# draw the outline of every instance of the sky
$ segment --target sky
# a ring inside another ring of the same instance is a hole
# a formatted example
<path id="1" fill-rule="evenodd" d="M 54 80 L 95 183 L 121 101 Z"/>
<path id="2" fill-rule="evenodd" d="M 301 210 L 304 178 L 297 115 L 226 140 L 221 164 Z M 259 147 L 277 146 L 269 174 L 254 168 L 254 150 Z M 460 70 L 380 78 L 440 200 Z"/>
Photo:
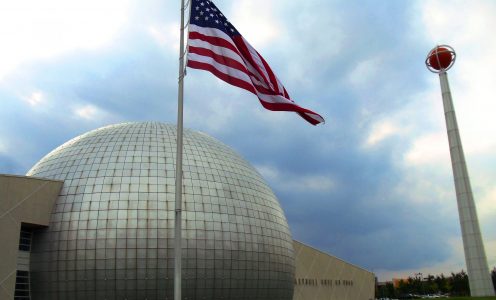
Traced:
<path id="1" fill-rule="evenodd" d="M 496 80 L 496 2 L 489 0 L 356 1 L 320 0 L 216 0 L 216 4 L 246 39 L 264 56 L 296 102 L 324 116 L 326 123 L 314 128 L 294 113 L 265 111 L 252 94 L 224 83 L 207 72 L 190 69 L 185 80 L 185 127 L 205 132 L 236 150 L 260 172 L 275 192 L 286 214 L 294 238 L 373 272 L 382 280 L 410 276 L 418 272 L 434 274 L 456 272 L 465 267 L 438 75 L 428 72 L 424 64 L 427 53 L 437 44 L 450 44 L 457 52 L 456 64 L 448 73 L 490 269 L 496 265 L 496 124 L 492 117 L 496 109 L 493 87 Z M 158 121 L 176 124 L 180 2 L 164 0 L 80 0 L 0 1 L 0 173 L 23 175 L 46 154 L 69 139 L 105 125 L 131 121 Z"/>

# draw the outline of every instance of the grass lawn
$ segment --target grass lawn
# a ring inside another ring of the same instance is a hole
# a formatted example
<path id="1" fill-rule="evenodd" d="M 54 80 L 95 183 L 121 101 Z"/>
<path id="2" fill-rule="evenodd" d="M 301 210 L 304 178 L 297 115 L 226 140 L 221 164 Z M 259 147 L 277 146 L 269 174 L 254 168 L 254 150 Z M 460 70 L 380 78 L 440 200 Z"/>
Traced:
<path id="1" fill-rule="evenodd" d="M 446 299 L 461 300 L 496 300 L 496 297 L 490 296 L 492 297 L 452 297 Z"/>

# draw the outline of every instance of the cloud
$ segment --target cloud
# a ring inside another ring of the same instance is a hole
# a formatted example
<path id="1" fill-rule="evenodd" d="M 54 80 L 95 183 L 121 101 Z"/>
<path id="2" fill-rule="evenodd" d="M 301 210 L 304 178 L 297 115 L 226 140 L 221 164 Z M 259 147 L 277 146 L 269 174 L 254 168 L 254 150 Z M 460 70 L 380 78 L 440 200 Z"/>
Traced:
<path id="1" fill-rule="evenodd" d="M 456 0 L 447 5 L 445 3 L 434 1 L 430 2 L 420 1 L 416 3 L 420 4 L 422 23 L 424 25 L 423 32 L 429 40 L 433 41 L 437 40 L 442 43 L 456 42 L 465 45 L 467 45 L 476 40 L 486 43 L 494 44 L 495 40 L 487 39 L 486 30 L 496 25 L 496 21 L 493 17 L 493 13 L 496 8 L 495 2 L 484 0 L 471 1 L 471 5 L 466 5 L 467 3 L 461 0 Z M 442 37 L 447 40 L 438 40 Z"/>
<path id="2" fill-rule="evenodd" d="M 260 165 L 255 167 L 262 175 L 265 178 L 270 182 L 273 187 L 279 190 L 284 190 L 289 193 L 294 192 L 303 193 L 313 193 L 317 192 L 320 193 L 329 192 L 335 188 L 336 184 L 329 176 L 317 175 L 304 175 L 300 174 L 296 175 L 282 172 L 275 167 L 266 165 L 260 166 Z"/>
<path id="3" fill-rule="evenodd" d="M 378 57 L 369 58 L 356 64 L 351 72 L 349 73 L 348 78 L 353 88 L 371 88 L 373 83 L 375 83 L 378 78 L 376 74 L 381 71 L 381 66 L 385 63 L 382 59 Z"/>
<path id="4" fill-rule="evenodd" d="M 179 51 L 180 39 L 180 30 L 179 32 L 180 25 L 175 23 L 169 23 L 171 24 L 157 25 L 152 25 L 148 26 L 148 32 L 153 39 L 162 47 L 164 47 L 169 50 L 174 51 L 177 55 Z"/>
<path id="5" fill-rule="evenodd" d="M 488 263 L 490 267 L 492 269 L 491 267 L 496 267 L 496 252 L 494 251 L 496 248 L 496 239 L 489 240 L 485 238 L 484 242 L 485 244 L 486 253 L 488 261 Z M 495 223 L 493 220 L 492 225 L 494 226 L 487 228 L 482 228 L 482 234 L 486 234 L 487 238 L 487 232 L 488 234 L 490 228 L 496 228 Z M 494 234 L 494 230 L 492 233 Z"/>
<path id="6" fill-rule="evenodd" d="M 366 141 L 366 146 L 371 147 L 376 145 L 385 139 L 396 134 L 400 132 L 401 130 L 397 125 L 388 120 L 384 120 L 377 123 L 373 125 L 370 133 Z"/>
<path id="7" fill-rule="evenodd" d="M 447 246 L 452 250 L 445 258 L 438 262 L 427 264 L 420 266 L 416 266 L 413 268 L 408 268 L 401 270 L 394 270 L 380 269 L 374 270 L 380 281 L 389 281 L 394 278 L 405 279 L 417 273 L 422 273 L 424 278 L 428 275 L 438 275 L 440 274 L 449 275 L 453 272 L 458 272 L 463 269 L 466 270 L 464 266 L 465 263 L 461 237 L 451 237 Z"/>
<path id="8" fill-rule="evenodd" d="M 274 17 L 275 11 L 274 7 L 278 7 L 276 1 L 252 0 L 237 0 L 230 9 L 229 15 L 226 15 L 228 19 L 253 46 L 260 49 L 277 42 L 283 28 Z M 263 6 L 263 10 L 259 8 Z"/>
<path id="9" fill-rule="evenodd" d="M 2 153 L 2 149 L 0 148 L 0 174 L 18 174 L 17 170 L 18 171 L 21 167 L 22 168 L 18 162 L 13 159 L 6 153 Z M 2 146 L 0 143 L 0 147 L 3 147 Z"/>
<path id="10" fill-rule="evenodd" d="M 92 105 L 86 105 L 75 109 L 74 112 L 75 115 L 81 118 L 91 120 L 89 119 L 94 119 L 97 115 L 101 113 L 98 108 Z"/>
<path id="11" fill-rule="evenodd" d="M 495 187 L 493 183 L 493 186 L 489 188 L 489 190 L 485 193 L 484 194 L 478 202 L 477 200 L 477 208 L 479 213 L 479 217 L 482 219 L 491 218 L 495 215 L 496 215 L 496 185 Z"/>
<path id="12" fill-rule="evenodd" d="M 450 163 L 449 152 L 449 148 L 446 133 L 442 132 L 427 134 L 418 138 L 414 141 L 413 146 L 411 150 L 405 154 L 405 161 L 410 165 L 433 164 L 440 165 L 438 164 L 449 165 Z"/>
<path id="13" fill-rule="evenodd" d="M 28 97 L 24 98 L 25 101 L 32 106 L 36 106 L 42 104 L 44 101 L 44 96 L 43 92 L 39 91 L 38 91 L 31 93 L 32 94 Z"/>
<path id="14" fill-rule="evenodd" d="M 235 117 L 236 113 L 235 112 L 237 108 L 244 105 L 235 100 L 229 100 L 221 95 L 210 97 L 206 100 L 205 97 L 191 95 L 189 105 L 186 106 L 185 118 L 187 119 L 189 125 L 200 129 L 210 133 L 211 134 L 221 134 L 230 131 L 230 127 L 232 123 L 236 122 Z"/>
<path id="15" fill-rule="evenodd" d="M 399 267 L 392 265 L 378 270 L 379 276 L 386 279 L 400 275 L 408 276 L 418 271 L 435 274 L 443 272 L 457 271 L 465 267 L 449 153 L 449 149 L 441 101 L 441 93 L 438 79 L 424 70 L 419 69 L 428 80 L 407 99 L 403 98 L 407 104 L 387 110 L 387 114 L 371 124 L 379 123 L 385 119 L 401 126 L 407 125 L 407 130 L 395 137 L 397 142 L 403 143 L 404 147 L 395 147 L 396 166 L 400 172 L 401 179 L 392 188 L 393 197 L 404 200 L 417 217 L 425 218 L 421 224 L 440 244 L 431 248 L 435 255 L 429 255 L 430 263 L 425 266 L 426 258 L 409 256 L 415 262 L 410 268 L 406 262 Z M 489 115 L 494 109 L 494 101 L 490 101 L 492 93 L 491 86 L 496 77 L 493 66 L 496 62 L 491 55 L 496 51 L 494 39 L 488 38 L 488 28 L 494 27 L 492 15 L 496 12 L 496 5 L 488 1 L 474 1 L 469 7 L 465 1 L 452 1 L 448 7 L 444 3 L 433 1 L 418 1 L 413 9 L 411 30 L 415 30 L 410 35 L 420 40 L 416 43 L 426 44 L 425 55 L 431 47 L 439 43 L 446 43 L 452 45 L 458 53 L 458 60 L 449 72 L 452 93 L 457 112 L 461 135 L 473 181 L 472 182 L 482 228 L 494 228 L 493 186 L 492 181 L 494 174 L 491 168 L 495 146 L 493 139 L 487 139 L 496 128 Z M 493 230 L 484 231 L 489 264 L 494 264 L 495 234 Z M 441 253 L 437 247 L 450 247 L 454 253 Z M 405 254 L 410 252 L 406 249 L 397 249 Z M 430 241 L 424 241 L 428 246 L 432 246 Z"/>
<path id="16" fill-rule="evenodd" d="M 0 6 L 0 36 L 2 36 L 2 47 L 0 47 L 0 79 L 21 64 L 38 59 L 44 59 L 56 56 L 68 51 L 79 49 L 95 49 L 102 46 L 113 38 L 126 20 L 128 1 L 112 0 L 102 2 L 97 0 L 77 1 L 50 0 L 41 2 L 33 0 L 27 1 L 1 1 Z"/>
<path id="17" fill-rule="evenodd" d="M 0 141 L 0 154 L 3 153 L 7 153 L 8 151 L 8 149 L 5 143 L 5 141 L 4 143 L 1 139 Z"/>
<path id="18" fill-rule="evenodd" d="M 293 113 L 268 111 L 262 108 L 254 95 L 222 82 L 206 72 L 189 69 L 185 87 L 185 126 L 211 135 L 235 149 L 262 173 L 280 200 L 295 238 L 360 266 L 389 274 L 407 272 L 428 266 L 457 270 L 464 264 L 458 253 L 462 245 L 451 242 L 460 236 L 438 79 L 422 65 L 426 54 L 440 37 L 455 47 L 460 57 L 449 75 L 467 156 L 474 179 L 474 191 L 482 208 L 481 227 L 485 228 L 489 261 L 495 262 L 494 208 L 494 139 L 489 138 L 495 130 L 491 115 L 495 110 L 490 91 L 495 80 L 492 32 L 494 11 L 490 2 L 453 2 L 453 8 L 433 1 L 401 2 L 364 1 L 359 3 L 321 0 L 237 2 L 218 0 L 217 4 L 249 41 L 261 52 L 298 104 L 321 113 L 328 121 L 324 126 L 312 127 Z M 154 0 L 147 1 L 64 3 L 51 0 L 45 4 L 33 4 L 33 22 L 24 22 L 22 4 L 0 4 L 4 8 L 10 5 L 10 14 L 22 17 L 8 24 L 26 23 L 43 29 L 39 39 L 28 39 L 38 32 L 20 31 L 20 38 L 0 51 L 7 62 L 0 70 L 8 70 L 0 83 L 0 140 L 7 154 L 0 158 L 1 172 L 23 173 L 46 153 L 73 137 L 106 124 L 126 121 L 153 120 L 175 123 L 177 102 L 177 31 L 179 3 Z M 83 32 L 86 16 L 91 16 L 94 10 L 96 23 Z M 51 12 L 45 10 L 60 3 L 50 26 Z M 74 36 L 66 37 L 63 28 L 74 29 Z M 107 24 L 102 24 L 103 14 L 111 14 Z M 29 110 L 29 98 L 39 105 Z M 95 28 L 103 30 L 92 38 Z M 39 46 L 41 38 L 48 43 Z M 454 33 L 462 32 L 463 40 Z M 0 16 L 8 15 L 0 8 Z M 477 13 L 482 20 L 473 20 Z M 469 17 L 459 16 L 467 11 Z"/>
<path id="19" fill-rule="evenodd" d="M 446 43 L 452 45 L 458 54 L 458 58 L 454 66 L 449 72 L 451 87 L 462 138 L 467 154 L 493 153 L 496 148 L 496 140 L 484 138 L 491 135 L 496 129 L 493 119 L 492 112 L 496 110 L 496 104 L 493 100 L 493 85 L 496 79 L 496 61 L 493 57 L 496 50 L 496 40 L 488 37 L 488 28 L 496 28 L 496 21 L 493 16 L 496 11 L 496 2 L 483 1 L 472 1 L 468 7 L 465 1 L 454 1 L 447 5 L 441 2 L 431 1 L 419 2 L 424 32 L 433 43 Z"/>

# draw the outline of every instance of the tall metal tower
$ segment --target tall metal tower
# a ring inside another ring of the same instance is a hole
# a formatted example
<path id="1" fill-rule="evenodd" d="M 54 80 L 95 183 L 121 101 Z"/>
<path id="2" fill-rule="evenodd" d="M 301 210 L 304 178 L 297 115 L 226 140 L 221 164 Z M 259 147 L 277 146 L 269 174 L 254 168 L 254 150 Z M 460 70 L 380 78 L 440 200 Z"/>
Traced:
<path id="1" fill-rule="evenodd" d="M 495 291 L 492 282 L 485 252 L 469 177 L 454 108 L 450 90 L 446 71 L 451 68 L 454 63 L 456 58 L 456 54 L 452 47 L 445 45 L 441 45 L 436 47 L 429 52 L 425 62 L 428 68 L 431 72 L 438 73 L 440 78 L 443 102 L 453 171 L 463 243 L 470 288 L 471 296 L 495 296 Z"/>

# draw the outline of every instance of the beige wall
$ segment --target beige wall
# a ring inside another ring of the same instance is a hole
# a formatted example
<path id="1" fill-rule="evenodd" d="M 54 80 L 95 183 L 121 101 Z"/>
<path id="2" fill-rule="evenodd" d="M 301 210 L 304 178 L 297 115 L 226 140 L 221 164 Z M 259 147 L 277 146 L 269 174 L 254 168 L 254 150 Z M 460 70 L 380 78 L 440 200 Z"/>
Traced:
<path id="1" fill-rule="evenodd" d="M 294 240 L 295 255 L 296 259 L 295 287 L 293 300 L 365 300 L 374 299 L 374 293 L 375 275 L 370 272 L 322 252 Z"/>
<path id="2" fill-rule="evenodd" d="M 0 240 L 1 244 L 0 249 L 0 299 L 14 299 L 15 280 L 17 263 L 19 239 L 21 223 L 24 223 L 41 226 L 48 226 L 51 210 L 62 186 L 64 182 L 29 177 L 5 175 L 0 174 Z"/>

